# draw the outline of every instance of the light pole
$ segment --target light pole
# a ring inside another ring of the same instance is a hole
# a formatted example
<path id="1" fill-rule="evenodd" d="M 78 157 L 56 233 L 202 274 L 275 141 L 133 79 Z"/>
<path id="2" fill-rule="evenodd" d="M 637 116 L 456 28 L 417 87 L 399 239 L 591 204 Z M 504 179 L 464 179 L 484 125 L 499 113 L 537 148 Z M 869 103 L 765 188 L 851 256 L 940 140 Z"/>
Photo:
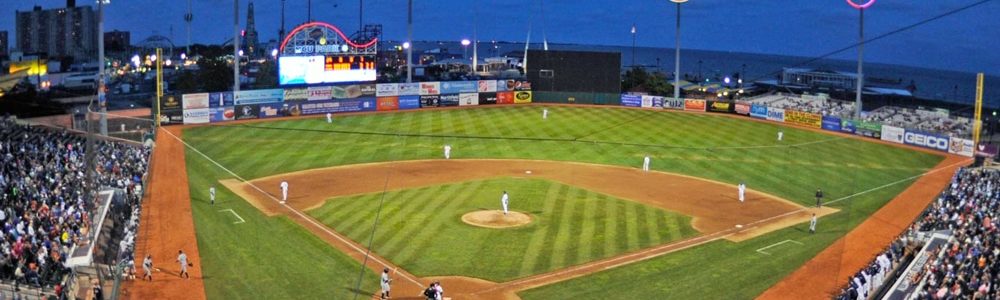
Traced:
<path id="1" fill-rule="evenodd" d="M 107 135 L 107 107 L 105 91 L 106 84 L 105 67 L 105 58 L 103 20 L 103 5 L 111 2 L 108 0 L 99 0 L 98 3 L 98 55 L 99 72 L 98 77 L 97 95 L 101 113 L 99 122 L 100 132 L 101 135 Z M 38 84 L 41 85 L 40 79 Z"/>
<path id="2" fill-rule="evenodd" d="M 860 25 L 859 30 L 858 57 L 858 69 L 857 73 L 856 96 L 857 109 L 855 117 L 861 120 L 862 104 L 863 74 L 863 61 L 864 39 L 864 10 L 873 5 L 876 0 L 867 0 L 862 4 L 858 4 L 854 2 L 856 0 L 845 0 L 848 4 L 859 11 L 859 21 Z"/>
<path id="3" fill-rule="evenodd" d="M 413 30 L 412 25 L 413 21 L 412 14 L 412 0 L 408 0 L 407 31 L 407 40 L 404 44 L 404 48 L 406 49 L 407 53 L 407 83 L 412 83 L 412 47 L 413 49 L 412 40 L 412 36 Z"/>
<path id="4" fill-rule="evenodd" d="M 676 29 L 675 52 L 675 61 L 674 84 L 674 98 L 679 100 L 680 96 L 680 85 L 679 81 L 680 67 L 680 44 L 681 4 L 686 2 L 689 0 L 670 0 L 671 2 L 676 3 L 677 8 L 676 11 L 677 16 L 676 19 Z"/>
<path id="5" fill-rule="evenodd" d="M 632 57 L 632 68 L 636 68 L 635 61 L 636 40 L 636 26 L 634 23 L 632 27 L 631 26 L 632 44 L 631 55 Z"/>
<path id="6" fill-rule="evenodd" d="M 461 40 L 461 44 L 463 47 L 463 52 L 464 50 L 463 58 L 468 57 L 468 52 L 467 54 L 468 47 L 471 43 L 472 42 L 468 39 L 463 39 Z"/>
<path id="7" fill-rule="evenodd" d="M 234 59 L 233 74 L 234 78 L 233 91 L 234 93 L 239 92 L 240 88 L 239 68 L 240 60 L 239 37 L 240 39 L 239 18 L 239 0 L 234 0 L 234 36 L 233 40 L 234 52 Z"/>

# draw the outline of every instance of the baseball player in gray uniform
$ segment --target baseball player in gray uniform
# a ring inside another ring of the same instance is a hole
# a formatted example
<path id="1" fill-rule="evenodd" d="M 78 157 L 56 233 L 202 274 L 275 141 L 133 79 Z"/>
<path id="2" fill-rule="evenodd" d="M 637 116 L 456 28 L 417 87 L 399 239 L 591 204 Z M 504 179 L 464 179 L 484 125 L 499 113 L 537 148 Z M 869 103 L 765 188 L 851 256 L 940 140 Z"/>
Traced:
<path id="1" fill-rule="evenodd" d="M 152 278 L 151 274 L 153 266 L 153 264 L 152 259 L 150 254 L 147 254 L 143 261 L 142 266 L 144 273 L 143 277 L 142 278 L 144 281 L 147 277 L 152 282 Z"/>
<path id="2" fill-rule="evenodd" d="M 189 265 L 186 254 L 184 254 L 182 250 L 178 250 L 179 254 L 177 260 L 180 264 L 180 271 L 179 276 L 182 277 L 190 279 L 190 276 L 187 271 L 187 268 Z"/>
<path id="3" fill-rule="evenodd" d="M 391 278 L 389 276 L 389 269 L 385 267 L 381 276 L 381 280 L 380 283 L 382 291 L 381 294 L 381 299 L 387 299 L 389 298 Z"/>

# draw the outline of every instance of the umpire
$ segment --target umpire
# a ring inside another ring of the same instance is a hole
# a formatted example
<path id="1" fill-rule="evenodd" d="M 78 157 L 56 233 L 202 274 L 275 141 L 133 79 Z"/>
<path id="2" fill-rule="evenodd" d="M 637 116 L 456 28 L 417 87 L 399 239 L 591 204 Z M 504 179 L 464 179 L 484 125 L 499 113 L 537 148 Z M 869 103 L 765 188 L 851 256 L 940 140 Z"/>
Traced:
<path id="1" fill-rule="evenodd" d="M 821 207 L 822 203 L 823 193 L 821 189 L 819 188 L 818 187 L 815 194 L 816 202 L 816 206 L 817 208 Z"/>

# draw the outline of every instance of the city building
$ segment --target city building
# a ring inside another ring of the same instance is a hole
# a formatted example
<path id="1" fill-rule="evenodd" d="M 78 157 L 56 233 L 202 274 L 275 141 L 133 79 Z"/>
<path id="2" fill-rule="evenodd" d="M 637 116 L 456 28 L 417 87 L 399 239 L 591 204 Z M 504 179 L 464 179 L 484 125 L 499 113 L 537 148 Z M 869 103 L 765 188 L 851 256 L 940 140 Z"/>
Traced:
<path id="1" fill-rule="evenodd" d="M 68 0 L 65 8 L 44 9 L 40 6 L 36 6 L 30 11 L 16 11 L 16 41 L 15 48 L 26 53 L 45 53 L 51 58 L 62 58 L 71 57 L 80 61 L 95 59 L 97 55 L 98 30 L 97 25 L 97 14 L 91 6 L 76 6 L 75 0 Z"/>
<path id="2" fill-rule="evenodd" d="M 781 81 L 782 85 L 791 86 L 818 87 L 840 89 L 854 89 L 857 81 L 857 77 L 856 73 L 851 73 L 828 70 L 801 68 L 784 68 L 782 72 Z"/>
<path id="3" fill-rule="evenodd" d="M 6 31 L 0 31 L 0 57 L 4 57 L 8 56 L 9 52 L 9 41 L 8 32 Z"/>
<path id="4" fill-rule="evenodd" d="M 127 51 L 130 47 L 130 32 L 126 31 L 116 31 L 105 32 L 104 35 L 105 52 L 118 52 Z"/>

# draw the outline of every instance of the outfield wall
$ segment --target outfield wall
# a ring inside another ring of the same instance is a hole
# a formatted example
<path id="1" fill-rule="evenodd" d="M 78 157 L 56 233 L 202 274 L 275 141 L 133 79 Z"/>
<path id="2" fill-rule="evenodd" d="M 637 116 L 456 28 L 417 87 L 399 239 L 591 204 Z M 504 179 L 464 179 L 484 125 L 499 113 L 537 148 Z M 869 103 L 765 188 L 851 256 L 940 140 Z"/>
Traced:
<path id="1" fill-rule="evenodd" d="M 947 136 L 929 132 L 898 127 L 877 122 L 849 119 L 843 119 L 837 116 L 827 115 L 809 112 L 778 108 L 741 101 L 716 101 L 697 99 L 676 99 L 668 97 L 622 94 L 620 102 L 622 106 L 652 108 L 736 114 L 753 118 L 836 132 L 849 133 L 890 142 L 921 147 L 948 153 L 970 157 L 974 155 L 976 147 L 972 140 L 956 137 Z"/>

